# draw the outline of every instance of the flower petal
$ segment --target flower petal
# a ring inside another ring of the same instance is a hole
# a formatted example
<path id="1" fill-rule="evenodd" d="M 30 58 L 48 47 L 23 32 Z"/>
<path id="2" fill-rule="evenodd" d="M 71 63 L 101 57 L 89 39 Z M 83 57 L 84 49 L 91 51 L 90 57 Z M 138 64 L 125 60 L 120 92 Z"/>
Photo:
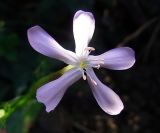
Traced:
<path id="1" fill-rule="evenodd" d="M 101 64 L 102 67 L 114 70 L 122 70 L 127 69 L 133 66 L 135 62 L 135 54 L 133 50 L 134 49 L 132 49 L 128 47 L 119 47 L 121 48 L 116 48 L 108 51 L 98 56 L 89 56 L 89 60 L 91 60 L 91 64 L 96 65 L 97 65 L 97 59 L 102 60 L 104 60 L 104 64 Z"/>
<path id="2" fill-rule="evenodd" d="M 93 14 L 89 12 L 85 12 L 81 10 L 80 10 L 76 12 L 73 19 L 73 31 L 76 47 L 76 54 L 80 56 L 84 50 L 88 45 L 88 44 L 92 37 L 94 32 L 95 26 L 95 20 Z"/>
<path id="3" fill-rule="evenodd" d="M 70 51 L 65 49 L 58 44 L 52 37 L 39 26 L 35 26 L 31 28 L 29 28 L 27 33 L 29 42 L 33 49 L 34 49 L 38 52 L 49 57 L 55 58 L 63 61 L 68 64 L 74 64 L 74 63 L 77 59 L 76 55 L 74 55 L 76 54 Z"/>
<path id="4" fill-rule="evenodd" d="M 122 102 L 118 95 L 108 87 L 106 86 L 100 81 L 99 80 L 96 76 L 93 70 L 94 69 L 88 69 L 87 72 L 87 78 L 88 82 L 91 87 L 93 94 L 97 102 L 102 109 L 103 110 L 107 113 L 111 115 L 116 115 L 120 113 L 124 107 Z"/>
<path id="5" fill-rule="evenodd" d="M 59 78 L 44 85 L 37 90 L 36 97 L 38 101 L 44 103 L 46 107 L 46 111 L 49 112 L 52 110 L 56 109 L 55 108 L 58 104 L 62 98 L 64 94 L 68 87 L 78 80 L 82 75 L 81 71 L 77 69 L 72 69 L 70 70 L 64 74 Z"/>

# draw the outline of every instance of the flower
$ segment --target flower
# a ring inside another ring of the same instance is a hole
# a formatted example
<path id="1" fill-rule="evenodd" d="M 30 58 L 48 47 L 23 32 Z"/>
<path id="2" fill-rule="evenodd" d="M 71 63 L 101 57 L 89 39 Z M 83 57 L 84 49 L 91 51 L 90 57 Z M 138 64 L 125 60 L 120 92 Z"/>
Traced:
<path id="1" fill-rule="evenodd" d="M 45 104 L 47 112 L 54 110 L 58 103 L 59 103 L 68 87 L 78 80 L 82 77 L 85 81 L 87 79 L 92 91 L 95 98 L 100 107 L 107 113 L 111 115 L 115 115 L 119 114 L 124 107 L 122 102 L 118 95 L 112 90 L 101 82 L 94 73 L 93 68 L 98 68 L 102 67 L 114 70 L 123 70 L 132 67 L 135 62 L 135 57 L 134 52 L 131 48 L 127 47 L 122 47 L 116 48 L 97 56 L 89 55 L 92 51 L 96 50 L 92 47 L 87 47 L 93 35 L 95 27 L 95 21 L 94 17 L 91 13 L 80 10 L 75 13 L 73 20 L 73 31 L 75 42 L 75 53 L 71 51 L 65 49 L 61 46 L 48 34 L 39 26 L 35 26 L 30 28 L 27 33 L 29 42 L 33 49 L 46 56 L 60 60 L 75 67 L 66 72 L 59 78 L 44 85 L 37 90 L 36 97 L 39 102 Z"/>

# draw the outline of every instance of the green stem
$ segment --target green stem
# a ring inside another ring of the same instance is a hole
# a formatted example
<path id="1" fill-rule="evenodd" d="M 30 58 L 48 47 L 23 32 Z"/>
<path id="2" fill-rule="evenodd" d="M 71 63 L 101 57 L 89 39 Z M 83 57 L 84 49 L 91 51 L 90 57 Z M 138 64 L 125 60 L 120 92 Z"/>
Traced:
<path id="1" fill-rule="evenodd" d="M 69 70 L 73 68 L 73 66 L 69 65 L 60 70 L 56 72 L 55 72 L 43 77 L 36 82 L 32 85 L 31 86 L 29 89 L 28 93 L 22 96 L 16 97 L 16 98 L 6 102 L 1 106 L 4 109 L 0 109 L 5 111 L 4 117 L 2 116 L 1 115 L 0 120 L 4 119 L 2 120 L 6 119 L 17 109 L 24 106 L 31 100 L 35 97 L 36 91 L 38 88 L 46 83 L 51 81 L 59 77 Z"/>

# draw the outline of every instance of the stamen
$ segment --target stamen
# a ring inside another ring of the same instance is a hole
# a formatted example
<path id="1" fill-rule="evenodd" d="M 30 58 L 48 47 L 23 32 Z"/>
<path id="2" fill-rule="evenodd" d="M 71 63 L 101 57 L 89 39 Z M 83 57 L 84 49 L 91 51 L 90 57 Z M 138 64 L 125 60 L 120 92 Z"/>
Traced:
<path id="1" fill-rule="evenodd" d="M 98 63 L 103 64 L 104 64 L 104 61 L 101 61 Z"/>
<path id="2" fill-rule="evenodd" d="M 104 59 L 100 58 L 92 58 L 94 59 L 90 59 L 90 61 L 97 61 L 102 63 L 100 64 L 104 64 Z"/>
<path id="3" fill-rule="evenodd" d="M 91 47 L 86 47 L 84 50 L 83 54 L 84 56 L 88 56 L 91 52 L 95 50 L 95 48 Z"/>
<path id="4" fill-rule="evenodd" d="M 92 83 L 95 85 L 97 85 L 97 82 L 95 80 L 91 79 Z"/>
<path id="5" fill-rule="evenodd" d="M 95 67 L 95 68 L 99 69 L 100 68 L 100 64 L 97 65 L 93 67 Z"/>
<path id="6" fill-rule="evenodd" d="M 82 70 L 82 74 L 83 80 L 86 80 L 86 76 L 84 72 L 84 70 Z"/>
<path id="7" fill-rule="evenodd" d="M 86 47 L 85 50 L 90 51 L 94 51 L 96 49 L 92 47 Z"/>
<path id="8" fill-rule="evenodd" d="M 93 79 L 91 77 L 87 72 L 87 75 L 90 79 L 93 84 L 96 85 L 97 85 L 97 82 Z"/>
<path id="9" fill-rule="evenodd" d="M 90 64 L 89 65 L 89 66 L 99 69 L 100 68 L 103 63 L 104 65 L 104 59 L 98 58 L 92 58 L 94 59 L 89 59 Z"/>

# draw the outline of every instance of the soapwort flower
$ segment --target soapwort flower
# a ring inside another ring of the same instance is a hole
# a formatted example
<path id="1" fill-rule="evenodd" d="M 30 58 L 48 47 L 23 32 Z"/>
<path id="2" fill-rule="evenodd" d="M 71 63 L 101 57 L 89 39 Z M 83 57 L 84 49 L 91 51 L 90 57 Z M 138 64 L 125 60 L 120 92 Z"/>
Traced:
<path id="1" fill-rule="evenodd" d="M 35 26 L 28 29 L 28 38 L 29 42 L 33 49 L 46 56 L 60 60 L 68 64 L 73 66 L 73 68 L 65 73 L 59 78 L 44 85 L 37 90 L 36 97 L 38 101 L 43 103 L 46 107 L 46 111 L 49 112 L 55 108 L 62 98 L 67 88 L 82 77 L 85 81 L 87 79 L 92 91 L 95 98 L 100 107 L 107 113 L 113 115 L 119 114 L 124 107 L 122 102 L 118 95 L 112 90 L 101 82 L 97 77 L 94 72 L 93 68 L 98 68 L 102 67 L 114 70 L 123 70 L 132 67 L 135 62 L 135 57 L 134 52 L 131 48 L 127 47 L 121 47 L 110 50 L 100 55 L 95 56 L 93 55 L 88 55 L 95 50 L 93 47 L 87 47 L 93 35 L 95 27 L 95 21 L 94 17 L 91 13 L 80 10 L 75 13 L 73 20 L 73 31 L 75 42 L 75 53 L 71 51 L 65 49 L 53 38 L 39 26 Z"/>

